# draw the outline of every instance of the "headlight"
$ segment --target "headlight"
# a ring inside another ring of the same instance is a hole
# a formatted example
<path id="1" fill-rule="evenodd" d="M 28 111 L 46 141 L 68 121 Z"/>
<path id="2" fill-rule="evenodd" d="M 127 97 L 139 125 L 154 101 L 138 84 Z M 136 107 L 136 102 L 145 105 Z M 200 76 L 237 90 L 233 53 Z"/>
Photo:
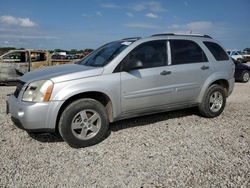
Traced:
<path id="1" fill-rule="evenodd" d="M 35 81 L 30 83 L 26 88 L 22 97 L 22 101 L 33 102 L 48 102 L 50 98 L 52 92 L 53 86 L 53 82 L 49 80 L 41 80 L 39 81 Z"/>

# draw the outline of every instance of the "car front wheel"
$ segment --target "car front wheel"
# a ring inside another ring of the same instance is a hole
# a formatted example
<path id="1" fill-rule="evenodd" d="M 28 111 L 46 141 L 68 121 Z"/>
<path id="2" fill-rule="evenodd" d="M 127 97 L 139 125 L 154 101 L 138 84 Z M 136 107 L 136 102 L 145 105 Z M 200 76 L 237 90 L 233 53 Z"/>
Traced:
<path id="1" fill-rule="evenodd" d="M 99 102 L 93 99 L 81 99 L 75 101 L 68 106 L 64 111 L 61 116 L 58 127 L 61 135 L 64 140 L 72 147 L 77 148 L 86 147 L 98 143 L 104 139 L 108 132 L 108 125 L 109 123 L 107 114 L 105 109 L 103 105 Z"/>

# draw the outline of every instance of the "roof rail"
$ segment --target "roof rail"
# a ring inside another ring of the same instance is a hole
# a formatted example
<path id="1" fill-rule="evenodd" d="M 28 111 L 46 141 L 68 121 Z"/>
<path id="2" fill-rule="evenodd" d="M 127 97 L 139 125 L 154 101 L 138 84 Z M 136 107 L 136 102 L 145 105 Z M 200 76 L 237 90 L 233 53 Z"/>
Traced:
<path id="1" fill-rule="evenodd" d="M 138 40 L 142 38 L 140 37 L 131 37 L 127 38 L 123 38 L 122 40 Z"/>
<path id="2" fill-rule="evenodd" d="M 159 34 L 155 34 L 151 36 L 189 36 L 200 37 L 211 38 L 212 40 L 212 37 L 208 35 L 204 35 L 194 34 L 184 34 L 170 33 L 163 33 Z"/>

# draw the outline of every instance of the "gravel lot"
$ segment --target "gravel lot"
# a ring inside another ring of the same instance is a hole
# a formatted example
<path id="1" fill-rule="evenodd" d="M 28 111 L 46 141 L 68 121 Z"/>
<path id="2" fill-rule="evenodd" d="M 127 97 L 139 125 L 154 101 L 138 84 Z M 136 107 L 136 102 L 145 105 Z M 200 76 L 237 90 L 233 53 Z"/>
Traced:
<path id="1" fill-rule="evenodd" d="M 13 91 L 15 87 L 6 87 L 0 86 L 0 179 L 0 187 L 127 187 L 186 187 L 250 187 L 250 83 L 244 84 L 236 83 L 235 90 L 228 100 L 224 113 L 216 119 L 208 119 L 200 117 L 196 109 L 189 109 L 152 115 L 118 122 L 112 125 L 110 135 L 101 143 L 91 147 L 80 149 L 73 149 L 60 139 L 52 135 L 47 134 L 39 135 L 29 135 L 24 131 L 15 128 L 11 122 L 10 117 L 5 114 L 5 95 Z"/>

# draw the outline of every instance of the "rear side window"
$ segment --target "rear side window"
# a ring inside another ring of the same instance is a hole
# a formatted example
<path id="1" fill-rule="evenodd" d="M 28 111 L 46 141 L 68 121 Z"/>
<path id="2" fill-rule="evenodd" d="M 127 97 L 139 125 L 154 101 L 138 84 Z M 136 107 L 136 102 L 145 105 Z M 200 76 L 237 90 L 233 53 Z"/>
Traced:
<path id="1" fill-rule="evenodd" d="M 229 58 L 227 54 L 223 49 L 221 46 L 216 43 L 212 42 L 203 42 L 212 54 L 213 54 L 214 58 L 218 61 L 222 61 L 229 60 Z"/>
<path id="2" fill-rule="evenodd" d="M 207 62 L 208 61 L 206 56 L 205 54 L 199 45 L 193 41 L 187 40 L 172 40 L 170 41 L 171 49 L 172 65 L 184 64 L 195 63 L 203 62 Z"/>

